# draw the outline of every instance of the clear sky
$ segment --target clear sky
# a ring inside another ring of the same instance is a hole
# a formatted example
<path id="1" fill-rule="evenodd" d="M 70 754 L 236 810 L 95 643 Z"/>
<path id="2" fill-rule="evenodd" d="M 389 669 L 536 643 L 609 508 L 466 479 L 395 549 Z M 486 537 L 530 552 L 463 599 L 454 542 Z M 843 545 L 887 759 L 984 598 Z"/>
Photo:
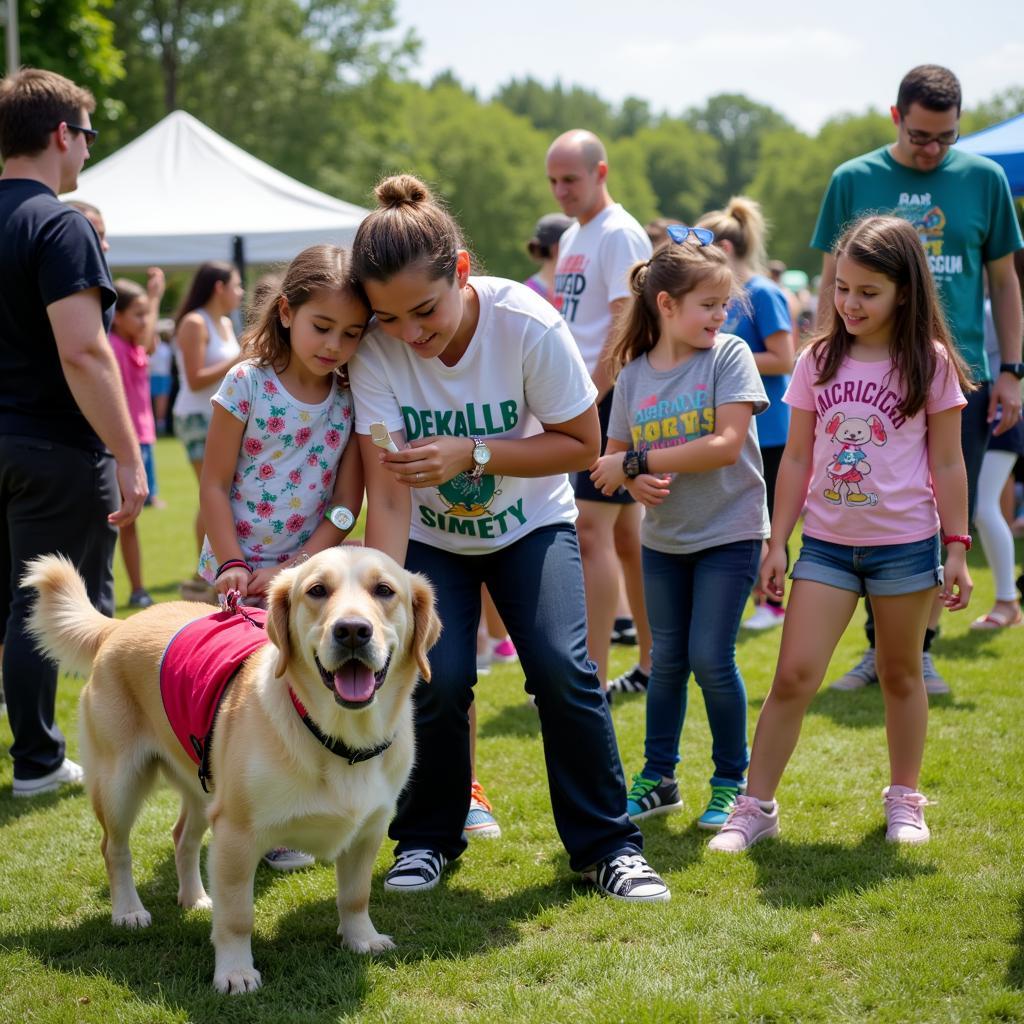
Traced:
<path id="1" fill-rule="evenodd" d="M 951 68 L 960 77 L 968 107 L 1011 85 L 1024 85 L 1024 3 L 1019 0 L 858 0 L 854 3 L 736 0 L 515 0 L 511 3 L 476 0 L 398 0 L 398 17 L 403 27 L 414 27 L 423 42 L 416 78 L 425 81 L 447 68 L 486 98 L 510 78 L 531 76 L 547 84 L 582 85 L 615 104 L 631 94 L 649 101 L 655 111 L 676 114 L 718 92 L 740 92 L 774 107 L 810 133 L 835 113 L 889 108 L 903 73 L 919 63 L 939 63 Z"/>

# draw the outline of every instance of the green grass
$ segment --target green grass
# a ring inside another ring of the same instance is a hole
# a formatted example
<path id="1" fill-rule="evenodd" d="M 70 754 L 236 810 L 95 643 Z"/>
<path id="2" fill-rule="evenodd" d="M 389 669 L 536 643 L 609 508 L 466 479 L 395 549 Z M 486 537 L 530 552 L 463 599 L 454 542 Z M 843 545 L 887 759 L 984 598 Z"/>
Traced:
<path id="1" fill-rule="evenodd" d="M 784 836 L 735 858 L 705 853 L 706 836 L 692 824 L 707 797 L 709 734 L 699 694 L 693 689 L 679 776 L 685 812 L 644 824 L 647 855 L 673 887 L 671 904 L 632 908 L 598 896 L 576 882 L 552 825 L 537 720 L 524 698 L 518 666 L 498 666 L 476 687 L 480 718 L 479 771 L 505 832 L 500 841 L 474 844 L 437 890 L 418 896 L 385 896 L 380 885 L 388 854 L 379 858 L 370 908 L 376 925 L 399 942 L 395 953 L 365 960 L 338 947 L 332 869 L 325 865 L 291 877 L 257 872 L 254 954 L 266 986 L 251 997 L 229 998 L 214 995 L 208 914 L 178 909 L 170 833 L 176 814 L 176 799 L 164 788 L 146 805 L 133 835 L 137 882 L 155 923 L 143 933 L 113 930 L 97 825 L 80 791 L 17 802 L 10 798 L 11 760 L 0 758 L 0 1022 L 107 1022 L 553 1021 L 1024 1021 L 1024 818 L 1020 789 L 1024 631 L 975 635 L 966 627 L 992 600 L 991 578 L 979 557 L 971 557 L 978 591 L 968 614 L 946 618 L 935 660 L 955 688 L 953 697 L 934 700 L 922 787 L 937 804 L 927 814 L 934 840 L 921 849 L 898 849 L 884 842 L 880 791 L 887 781 L 882 711 L 877 690 L 843 695 L 823 691 L 813 705 L 781 791 Z M 157 463 L 167 511 L 147 511 L 140 522 L 147 584 L 158 598 L 174 597 L 177 583 L 195 567 L 190 524 L 195 485 L 176 442 L 160 442 Z M 738 657 L 749 688 L 751 731 L 769 684 L 778 641 L 778 633 L 742 638 Z M 641 767 L 644 703 L 640 696 L 620 699 L 613 713 L 626 771 Z M 76 702 L 82 681 L 63 678 L 57 714 L 74 757 Z M 849 665 L 863 643 L 855 625 L 835 654 L 833 672 Z M 617 673 L 632 665 L 630 651 L 617 648 L 612 666 Z M 118 598 L 124 602 L 128 588 L 119 567 Z M 9 727 L 2 721 L 0 746 L 9 744 Z"/>

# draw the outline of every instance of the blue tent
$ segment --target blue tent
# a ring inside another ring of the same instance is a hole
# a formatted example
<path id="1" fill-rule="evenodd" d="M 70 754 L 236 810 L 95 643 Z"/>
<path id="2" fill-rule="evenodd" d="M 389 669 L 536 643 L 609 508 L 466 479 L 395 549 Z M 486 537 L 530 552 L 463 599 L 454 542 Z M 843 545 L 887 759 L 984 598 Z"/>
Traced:
<path id="1" fill-rule="evenodd" d="M 1024 196 L 1024 113 L 1011 119 L 963 138 L 956 144 L 964 151 L 988 157 L 1000 164 L 1008 177 L 1012 192 L 1016 196 Z"/>

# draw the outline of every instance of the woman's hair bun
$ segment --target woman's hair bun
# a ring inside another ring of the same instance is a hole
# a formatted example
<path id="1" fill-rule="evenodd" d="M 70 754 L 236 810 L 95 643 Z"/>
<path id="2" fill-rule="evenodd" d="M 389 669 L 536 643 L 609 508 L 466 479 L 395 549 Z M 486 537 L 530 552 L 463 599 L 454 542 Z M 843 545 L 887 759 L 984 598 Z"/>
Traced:
<path id="1" fill-rule="evenodd" d="M 395 208 L 405 205 L 418 205 L 432 202 L 433 197 L 427 186 L 415 176 L 407 174 L 400 174 L 391 176 L 383 180 L 376 186 L 375 193 L 379 206 L 383 208 Z"/>

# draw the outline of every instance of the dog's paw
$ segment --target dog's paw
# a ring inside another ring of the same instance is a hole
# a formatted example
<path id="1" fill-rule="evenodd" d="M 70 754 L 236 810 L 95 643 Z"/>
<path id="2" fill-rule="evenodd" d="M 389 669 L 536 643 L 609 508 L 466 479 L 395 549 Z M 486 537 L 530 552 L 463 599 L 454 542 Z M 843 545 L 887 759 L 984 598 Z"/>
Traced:
<path id="1" fill-rule="evenodd" d="M 214 986 L 218 993 L 236 995 L 255 991 L 260 988 L 262 983 L 260 972 L 253 967 L 248 968 L 237 968 L 215 973 L 214 980 Z"/>
<path id="2" fill-rule="evenodd" d="M 112 922 L 114 926 L 132 929 L 139 929 L 149 927 L 153 921 L 150 913 L 144 909 L 139 910 L 119 915 L 112 915 Z"/>
<path id="3" fill-rule="evenodd" d="M 379 953 L 396 948 L 396 944 L 390 936 L 374 932 L 368 935 L 352 936 L 342 936 L 342 944 L 353 952 L 365 955 Z"/>
<path id="4" fill-rule="evenodd" d="M 191 897 L 184 895 L 179 895 L 178 900 L 179 905 L 188 910 L 193 910 L 208 911 L 212 910 L 213 904 L 211 897 L 204 892 L 199 897 Z"/>

